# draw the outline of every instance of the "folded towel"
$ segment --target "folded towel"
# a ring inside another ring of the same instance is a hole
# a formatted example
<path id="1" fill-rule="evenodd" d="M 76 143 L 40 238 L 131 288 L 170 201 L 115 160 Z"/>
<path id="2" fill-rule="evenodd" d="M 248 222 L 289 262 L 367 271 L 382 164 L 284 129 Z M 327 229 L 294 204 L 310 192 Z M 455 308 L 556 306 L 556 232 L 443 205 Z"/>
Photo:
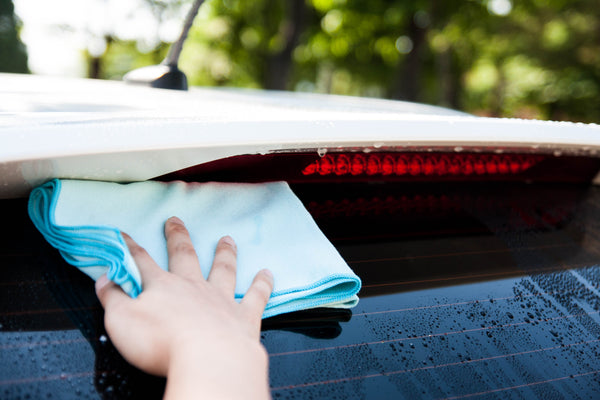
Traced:
<path id="1" fill-rule="evenodd" d="M 163 231 L 164 223 L 169 217 L 176 215 L 186 223 L 198 255 L 203 274 L 207 278 L 211 266 L 216 245 L 220 237 L 230 235 L 235 239 L 238 249 L 238 267 L 235 296 L 241 300 L 259 269 L 268 268 L 274 273 L 274 290 L 262 318 L 293 311 L 318 307 L 350 308 L 357 304 L 361 281 L 351 270 L 319 229 L 307 211 L 285 182 L 257 184 L 224 183 L 144 182 L 125 184 L 89 181 L 53 180 L 33 190 L 29 200 L 29 213 L 33 222 L 49 243 L 59 250 L 67 262 L 77 267 L 96 280 L 104 273 L 132 297 L 136 297 L 142 289 L 140 274 L 120 232 L 126 232 L 149 253 L 161 268 L 168 269 L 168 258 Z"/>

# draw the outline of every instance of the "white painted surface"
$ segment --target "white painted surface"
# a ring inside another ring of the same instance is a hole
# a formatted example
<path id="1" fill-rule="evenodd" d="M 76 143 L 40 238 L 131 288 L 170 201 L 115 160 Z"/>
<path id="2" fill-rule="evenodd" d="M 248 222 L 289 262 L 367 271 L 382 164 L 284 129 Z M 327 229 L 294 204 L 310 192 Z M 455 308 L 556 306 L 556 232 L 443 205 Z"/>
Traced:
<path id="1" fill-rule="evenodd" d="M 394 101 L 291 93 L 225 89 L 196 89 L 184 92 L 129 86 L 119 82 L 93 81 L 0 74 L 0 197 L 26 196 L 30 188 L 54 177 L 124 181 L 144 180 L 194 165 L 234 155 L 323 148 L 397 148 L 401 147 L 450 148 L 488 148 L 572 151 L 584 151 L 590 155 L 600 150 L 600 126 L 568 123 L 481 118 L 441 108 Z"/>

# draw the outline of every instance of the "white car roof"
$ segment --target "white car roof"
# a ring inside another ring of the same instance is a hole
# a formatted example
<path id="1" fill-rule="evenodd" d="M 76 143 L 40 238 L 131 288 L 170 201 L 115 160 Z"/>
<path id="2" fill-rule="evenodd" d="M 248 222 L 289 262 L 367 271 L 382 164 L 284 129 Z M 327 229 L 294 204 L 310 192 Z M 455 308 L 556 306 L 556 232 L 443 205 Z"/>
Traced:
<path id="1" fill-rule="evenodd" d="M 576 123 L 484 118 L 438 107 L 395 101 L 338 96 L 253 90 L 193 88 L 187 92 L 132 86 L 119 82 L 56 78 L 25 75 L 0 74 L 0 198 L 26 195 L 31 188 L 53 177 L 123 181 L 145 180 L 187 167 L 229 156 L 281 152 L 351 149 L 357 151 L 391 149 L 493 150 L 498 151 L 566 152 L 593 155 L 600 150 L 600 126 Z"/>

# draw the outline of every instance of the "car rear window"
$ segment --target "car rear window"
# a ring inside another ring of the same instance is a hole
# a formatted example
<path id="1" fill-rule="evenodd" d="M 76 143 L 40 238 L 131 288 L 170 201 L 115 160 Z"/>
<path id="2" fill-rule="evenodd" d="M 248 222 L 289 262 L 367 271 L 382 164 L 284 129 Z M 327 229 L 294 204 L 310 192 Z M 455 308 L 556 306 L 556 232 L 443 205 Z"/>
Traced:
<path id="1" fill-rule="evenodd" d="M 359 305 L 351 311 L 316 309 L 265 319 L 261 339 L 270 354 L 270 381 L 273 398 L 514 398 L 533 397 L 594 398 L 600 396 L 600 270 L 597 265 L 600 258 L 600 188 L 577 184 L 552 184 L 452 182 L 399 183 L 364 182 L 358 183 L 297 183 L 292 187 L 330 240 L 363 281 Z M 128 365 L 115 350 L 104 330 L 102 310 L 95 297 L 92 281 L 67 264 L 37 233 L 27 218 L 25 200 L 3 200 L 0 209 L 4 223 L 0 245 L 0 398 L 161 398 L 165 381 L 145 374 Z"/>

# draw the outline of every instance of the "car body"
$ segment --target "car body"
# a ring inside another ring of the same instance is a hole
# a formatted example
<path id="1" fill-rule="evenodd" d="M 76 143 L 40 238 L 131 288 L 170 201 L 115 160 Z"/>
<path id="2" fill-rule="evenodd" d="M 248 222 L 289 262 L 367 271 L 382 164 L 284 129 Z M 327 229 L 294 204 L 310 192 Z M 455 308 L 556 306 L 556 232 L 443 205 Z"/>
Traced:
<path id="1" fill-rule="evenodd" d="M 353 310 L 310 310 L 264 320 L 261 340 L 269 352 L 272 395 L 276 398 L 526 398 L 537 397 L 592 398 L 600 396 L 600 317 L 598 222 L 600 191 L 594 183 L 600 166 L 600 126 L 569 123 L 481 118 L 437 107 L 392 101 L 307 94 L 225 89 L 195 89 L 183 92 L 128 86 L 121 83 L 10 75 L 0 75 L 0 202 L 6 228 L 0 246 L 2 298 L 0 316 L 0 393 L 3 398 L 161 397 L 165 381 L 139 372 L 120 358 L 106 334 L 91 281 L 62 260 L 34 229 L 26 216 L 26 197 L 31 188 L 55 177 L 126 182 L 153 179 L 248 181 L 287 180 L 320 227 L 363 281 L 360 304 Z"/>

